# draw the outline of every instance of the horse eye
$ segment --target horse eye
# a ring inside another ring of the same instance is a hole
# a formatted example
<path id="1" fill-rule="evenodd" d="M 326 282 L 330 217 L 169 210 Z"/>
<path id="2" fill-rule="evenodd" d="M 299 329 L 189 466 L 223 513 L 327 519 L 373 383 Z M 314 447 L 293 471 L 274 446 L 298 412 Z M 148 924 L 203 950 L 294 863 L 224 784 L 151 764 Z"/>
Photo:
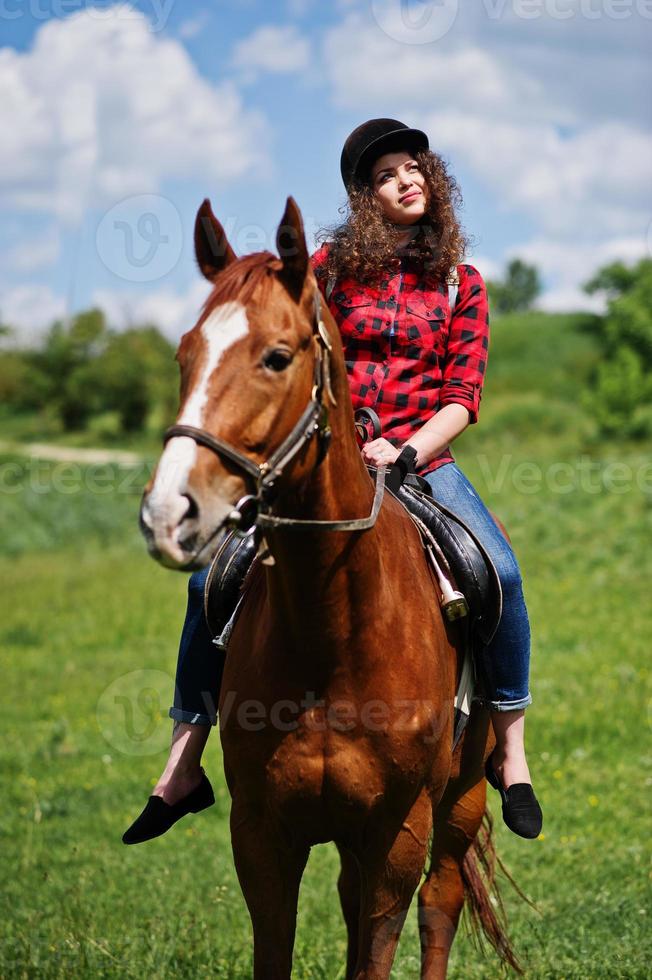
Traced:
<path id="1" fill-rule="evenodd" d="M 286 369 L 291 362 L 292 358 L 288 352 L 280 349 L 275 349 L 267 353 L 263 359 L 263 366 L 276 372 L 280 372 Z"/>

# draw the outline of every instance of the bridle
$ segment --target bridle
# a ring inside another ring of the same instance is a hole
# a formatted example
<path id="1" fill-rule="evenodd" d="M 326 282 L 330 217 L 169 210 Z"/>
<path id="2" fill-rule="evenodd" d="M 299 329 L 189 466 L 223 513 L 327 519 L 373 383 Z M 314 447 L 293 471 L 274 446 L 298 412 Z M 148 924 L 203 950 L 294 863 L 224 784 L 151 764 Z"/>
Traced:
<path id="1" fill-rule="evenodd" d="M 316 436 L 319 444 L 317 466 L 322 462 L 328 451 L 332 435 L 328 419 L 328 411 L 322 397 L 326 391 L 333 405 L 337 405 L 331 387 L 330 360 L 332 344 L 323 321 L 321 292 L 316 288 L 314 301 L 313 338 L 316 342 L 311 398 L 299 419 L 289 434 L 265 462 L 258 464 L 230 444 L 199 427 L 181 424 L 174 424 L 166 430 L 163 437 L 164 444 L 175 437 L 188 437 L 212 451 L 221 458 L 228 459 L 253 479 L 257 492 L 242 497 L 225 522 L 245 531 L 261 528 L 279 528 L 338 530 L 363 530 L 374 526 L 380 509 L 385 487 L 385 466 L 379 466 L 376 471 L 375 493 L 371 511 L 367 517 L 347 520 L 312 520 L 278 516 L 270 512 L 276 492 L 277 481 L 293 458 Z"/>
<path id="2" fill-rule="evenodd" d="M 316 288 L 314 299 L 313 337 L 316 342 L 311 398 L 299 419 L 287 437 L 265 462 L 258 464 L 231 445 L 201 428 L 177 423 L 166 430 L 163 437 L 164 444 L 175 437 L 189 437 L 199 444 L 213 451 L 218 457 L 228 459 L 254 480 L 257 493 L 244 496 L 236 505 L 226 522 L 242 529 L 284 527 L 301 529 L 318 528 L 324 530 L 362 530 L 372 527 L 376 522 L 384 492 L 386 466 L 379 466 L 376 472 L 375 494 L 370 514 L 364 518 L 344 520 L 311 520 L 281 517 L 269 512 L 275 495 L 277 481 L 289 463 L 316 434 L 319 444 L 317 466 L 324 460 L 329 448 L 332 434 L 328 420 L 328 411 L 323 401 L 324 389 L 332 402 L 336 406 L 331 384 L 330 361 L 332 345 L 323 321 L 320 290 Z M 247 528 L 246 519 L 250 522 Z"/>

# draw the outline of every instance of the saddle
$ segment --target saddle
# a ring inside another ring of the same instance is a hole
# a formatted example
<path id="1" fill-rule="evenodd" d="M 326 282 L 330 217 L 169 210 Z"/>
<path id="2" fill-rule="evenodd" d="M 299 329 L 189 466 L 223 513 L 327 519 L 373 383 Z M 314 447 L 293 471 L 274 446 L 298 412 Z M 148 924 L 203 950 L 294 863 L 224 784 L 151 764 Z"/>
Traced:
<path id="1" fill-rule="evenodd" d="M 219 642 L 226 626 L 232 618 L 242 596 L 245 580 L 260 548 L 260 535 L 257 528 L 244 535 L 235 528 L 226 530 L 220 539 L 216 553 L 212 561 L 204 588 L 204 611 L 207 624 L 217 646 L 226 647 L 226 642 Z"/>
<path id="2" fill-rule="evenodd" d="M 391 470 L 387 470 L 388 484 L 386 488 L 405 508 L 420 532 L 423 544 L 431 559 L 438 560 L 440 570 L 450 577 L 454 592 L 464 598 L 464 603 L 454 603 L 447 617 L 452 620 L 468 613 L 471 626 L 483 644 L 489 644 L 496 630 L 502 612 L 502 592 L 497 571 L 482 543 L 457 515 L 433 499 L 427 482 L 415 474 L 408 474 L 400 486 L 391 487 Z M 242 596 L 242 587 L 260 546 L 260 535 L 253 531 L 243 536 L 236 528 L 223 533 L 206 580 L 204 596 L 204 605 L 207 624 L 214 637 L 219 638 Z M 368 466 L 369 474 L 375 478 L 375 468 Z"/>
<path id="3" fill-rule="evenodd" d="M 491 558 L 480 540 L 458 515 L 433 499 L 429 485 L 421 477 L 411 480 L 409 475 L 394 495 L 404 506 L 420 531 L 426 552 L 433 543 L 428 534 L 433 537 L 441 552 L 432 557 L 445 557 L 444 571 L 450 573 L 452 583 L 464 596 L 472 628 L 485 645 L 491 641 L 499 624 L 502 611 L 502 590 L 498 574 Z M 447 618 L 452 619 L 459 618 L 460 612 L 455 604 Z"/>
<path id="4" fill-rule="evenodd" d="M 423 546 L 439 585 L 439 599 L 448 621 L 462 620 L 465 627 L 462 664 L 455 700 L 453 747 L 457 744 L 470 716 L 470 706 L 476 687 L 475 652 L 479 644 L 488 644 L 496 631 L 502 612 L 502 591 L 498 573 L 482 543 L 462 519 L 432 497 L 428 483 L 412 471 L 398 475 L 389 468 L 386 474 L 386 489 L 404 506 L 420 533 Z M 222 536 L 205 582 L 204 601 L 205 618 L 215 645 L 225 651 L 241 603 L 246 593 L 246 582 L 255 560 L 264 560 L 260 554 L 261 534 L 258 527 L 244 535 L 237 529 L 227 530 Z M 375 478 L 375 467 L 367 466 L 370 475 Z"/>

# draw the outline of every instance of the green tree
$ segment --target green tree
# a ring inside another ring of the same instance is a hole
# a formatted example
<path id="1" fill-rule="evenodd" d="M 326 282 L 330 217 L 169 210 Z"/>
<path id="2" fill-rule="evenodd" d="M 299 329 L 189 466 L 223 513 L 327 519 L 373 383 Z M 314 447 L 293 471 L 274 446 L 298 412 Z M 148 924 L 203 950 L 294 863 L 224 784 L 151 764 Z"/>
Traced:
<path id="1" fill-rule="evenodd" d="M 607 299 L 607 314 L 601 324 L 601 333 L 606 352 L 613 353 L 624 344 L 633 349 L 641 357 L 646 371 L 652 369 L 652 259 L 643 259 L 629 268 L 619 261 L 601 269 L 584 287 L 589 294 L 604 293 Z"/>
<path id="2" fill-rule="evenodd" d="M 507 267 L 504 281 L 491 281 L 487 283 L 491 307 L 498 313 L 507 313 L 526 310 L 530 309 L 541 291 L 541 284 L 538 269 L 517 258 L 510 261 Z"/>
<path id="3" fill-rule="evenodd" d="M 177 368 L 174 362 L 174 346 L 152 325 L 135 326 L 123 332 L 110 329 L 102 310 L 92 309 L 78 314 L 69 321 L 56 321 L 46 333 L 40 347 L 34 350 L 0 351 L 0 399 L 14 410 L 46 410 L 59 419 L 66 430 L 82 430 L 92 417 L 105 413 L 116 413 L 122 432 L 134 432 L 142 429 L 153 420 L 156 427 L 162 427 L 173 418 L 177 399 Z"/>
<path id="4" fill-rule="evenodd" d="M 645 264 L 646 260 L 642 260 L 637 266 L 627 266 L 621 261 L 617 261 L 601 268 L 584 286 L 585 291 L 590 294 L 598 292 L 606 292 L 612 299 L 627 292 L 636 286 L 641 270 L 641 266 Z"/>
<path id="5" fill-rule="evenodd" d="M 652 259 L 643 259 L 633 266 L 626 266 L 620 261 L 601 268 L 584 287 L 588 294 L 604 293 L 606 300 L 606 314 L 589 325 L 600 341 L 604 359 L 598 367 L 590 390 L 585 397 L 585 402 L 592 410 L 600 432 L 606 435 L 620 434 L 634 438 L 642 438 L 652 433 Z"/>
<path id="6" fill-rule="evenodd" d="M 123 432 L 132 432 L 142 430 L 152 410 L 158 408 L 163 416 L 172 418 L 175 406 L 177 391 L 177 370 L 174 360 L 174 348 L 153 325 L 146 325 L 111 334 L 103 352 L 94 363 L 91 372 L 104 409 L 118 412 Z"/>
<path id="7" fill-rule="evenodd" d="M 46 334 L 43 345 L 29 357 L 37 384 L 34 393 L 41 405 L 46 404 L 56 412 L 67 430 L 83 429 L 90 416 L 98 407 L 98 398 L 88 366 L 102 352 L 108 336 L 106 320 L 102 310 L 92 309 L 78 314 L 69 321 L 56 321 Z"/>
<path id="8" fill-rule="evenodd" d="M 31 389 L 33 380 L 29 365 L 22 351 L 0 351 L 0 405 L 20 409 L 32 407 Z"/>

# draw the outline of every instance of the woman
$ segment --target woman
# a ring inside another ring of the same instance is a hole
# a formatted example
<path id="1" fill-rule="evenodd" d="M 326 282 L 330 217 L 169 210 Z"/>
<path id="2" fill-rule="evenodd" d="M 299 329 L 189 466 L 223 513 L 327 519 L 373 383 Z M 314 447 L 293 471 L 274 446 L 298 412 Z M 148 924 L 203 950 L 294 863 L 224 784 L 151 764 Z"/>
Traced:
<path id="1" fill-rule="evenodd" d="M 511 547 L 469 481 L 455 463 L 449 446 L 469 424 L 477 422 L 488 349 L 488 311 L 485 284 L 476 268 L 460 263 L 467 243 L 455 215 L 461 194 L 440 157 L 430 150 L 426 135 L 394 119 L 375 119 L 358 126 L 344 144 L 341 161 L 342 176 L 349 195 L 349 217 L 311 257 L 317 279 L 342 334 L 353 407 L 372 407 L 381 419 L 383 436 L 363 445 L 362 455 L 370 465 L 392 464 L 406 444 L 412 447 L 416 470 L 429 483 L 434 498 L 456 513 L 478 535 L 496 566 L 504 595 L 501 621 L 490 644 L 483 649 L 479 665 L 497 744 L 486 766 L 487 779 L 501 794 L 505 824 L 522 837 L 535 838 L 541 830 L 542 813 L 533 791 L 524 748 L 524 709 L 532 700 L 528 689 L 530 630 L 518 564 Z M 203 591 L 208 568 L 191 575 L 187 613 L 181 638 L 174 705 L 169 712 L 175 720 L 170 758 L 146 806 L 122 839 L 133 844 L 161 835 L 182 816 L 213 804 L 213 791 L 200 763 L 211 725 L 215 724 L 222 665 L 203 616 Z M 452 269 L 460 280 L 453 313 L 450 309 L 447 284 Z"/>

